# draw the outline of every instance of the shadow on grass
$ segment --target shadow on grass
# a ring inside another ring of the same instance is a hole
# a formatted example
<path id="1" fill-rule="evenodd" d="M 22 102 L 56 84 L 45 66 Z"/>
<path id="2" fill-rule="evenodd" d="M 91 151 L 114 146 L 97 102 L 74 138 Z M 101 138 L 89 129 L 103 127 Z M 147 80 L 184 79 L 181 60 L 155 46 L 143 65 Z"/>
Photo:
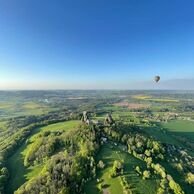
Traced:
<path id="1" fill-rule="evenodd" d="M 22 144 L 11 157 L 8 158 L 7 163 L 7 167 L 9 171 L 9 179 L 7 183 L 5 188 L 6 192 L 6 194 L 12 194 L 23 184 L 27 181 L 27 177 L 26 176 L 31 170 L 24 166 L 24 157 L 22 154 L 26 147 L 32 143 L 33 142 L 29 141 L 26 144 L 25 140 Z M 39 132 L 41 129 L 42 128 L 38 127 L 34 129 L 28 139 L 30 139 L 30 137 Z"/>
<path id="2" fill-rule="evenodd" d="M 111 186 L 110 185 L 110 184 L 105 184 L 101 187 L 105 189 Z"/>
<path id="3" fill-rule="evenodd" d="M 21 153 L 25 147 L 25 145 L 22 145 L 16 152 L 16 153 L 11 156 L 8 160 L 7 165 L 9 172 L 10 176 L 6 186 L 6 193 L 8 194 L 12 194 L 23 184 L 27 181 L 27 179 L 25 175 L 31 171 L 25 167 L 24 164 L 24 159 L 22 153 Z"/>

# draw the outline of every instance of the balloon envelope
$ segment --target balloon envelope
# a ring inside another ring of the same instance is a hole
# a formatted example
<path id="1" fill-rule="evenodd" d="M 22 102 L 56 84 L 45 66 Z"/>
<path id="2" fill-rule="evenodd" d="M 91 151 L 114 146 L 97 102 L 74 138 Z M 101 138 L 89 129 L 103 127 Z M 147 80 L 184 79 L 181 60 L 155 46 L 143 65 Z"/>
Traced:
<path id="1" fill-rule="evenodd" d="M 160 80 L 160 76 L 155 76 L 154 80 L 157 82 Z"/>

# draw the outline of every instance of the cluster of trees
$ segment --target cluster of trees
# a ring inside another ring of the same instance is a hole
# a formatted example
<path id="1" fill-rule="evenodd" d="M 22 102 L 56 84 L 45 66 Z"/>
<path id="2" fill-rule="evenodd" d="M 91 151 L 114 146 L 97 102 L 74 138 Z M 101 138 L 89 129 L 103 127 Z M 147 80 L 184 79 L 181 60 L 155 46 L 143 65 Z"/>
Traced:
<path id="1" fill-rule="evenodd" d="M 150 171 L 148 170 L 144 170 L 143 172 L 139 166 L 137 166 L 136 165 L 135 170 L 138 174 L 138 175 L 142 175 L 142 178 L 145 179 L 149 179 L 151 175 Z"/>
<path id="2" fill-rule="evenodd" d="M 145 161 L 146 162 L 149 167 L 153 161 L 162 160 L 164 159 L 165 150 L 165 147 L 159 142 L 150 138 L 146 137 L 144 133 L 143 135 L 140 130 L 136 129 L 133 125 L 132 127 L 128 125 L 124 126 L 123 125 L 119 126 L 118 124 L 114 127 L 108 128 L 104 128 L 103 135 L 106 136 L 110 140 L 119 142 L 127 146 L 128 152 L 134 156 L 135 157 Z M 128 127 L 128 131 L 126 134 L 127 129 Z M 132 132 L 130 128 L 132 128 Z"/>
<path id="3" fill-rule="evenodd" d="M 130 132 L 126 133 L 123 133 L 116 128 L 111 127 L 113 128 L 103 130 L 109 139 L 120 142 L 121 143 L 127 145 L 128 149 L 128 152 L 137 158 L 144 161 L 147 165 L 147 170 L 142 171 L 138 165 L 135 169 L 138 174 L 142 176 L 143 179 L 148 179 L 150 178 L 152 173 L 160 176 L 161 177 L 160 186 L 157 192 L 160 194 L 170 193 L 170 191 L 172 191 L 176 194 L 184 194 L 184 192 L 178 183 L 176 183 L 172 177 L 168 174 L 165 172 L 165 168 L 160 165 L 159 163 L 155 163 L 155 162 L 163 160 L 166 152 L 166 147 L 159 142 L 147 137 L 144 135 L 136 131 L 134 133 Z M 188 177 L 187 175 L 187 180 L 191 182 L 192 175 L 190 173 Z"/>
<path id="4" fill-rule="evenodd" d="M 1 165 L 0 163 L 0 193 L 3 193 L 4 191 L 4 185 L 8 179 L 9 177 L 9 173 L 7 168 L 2 166 Z"/>
<path id="5" fill-rule="evenodd" d="M 82 157 L 78 155 L 76 156 L 72 156 L 71 157 L 69 153 L 65 153 L 61 152 L 52 157 L 49 161 L 45 168 L 42 170 L 41 175 L 32 180 L 27 182 L 16 191 L 17 194 L 32 193 L 80 193 L 82 190 L 84 185 L 88 178 L 89 177 L 93 178 L 95 175 L 95 166 L 94 159 L 91 157 Z"/>
<path id="6" fill-rule="evenodd" d="M 194 165 L 193 167 L 194 162 L 194 158 L 188 154 L 188 153 L 185 149 L 181 148 L 177 148 L 174 146 L 168 145 L 166 149 L 168 153 L 169 157 L 168 156 L 168 161 L 172 166 L 173 167 L 181 174 L 185 177 L 185 182 L 186 182 L 191 185 L 194 185 Z"/>
<path id="7" fill-rule="evenodd" d="M 187 182 L 192 185 L 194 185 L 194 174 L 190 172 L 189 171 L 186 175 L 186 182 Z"/>
<path id="8" fill-rule="evenodd" d="M 125 176 L 120 176 L 120 181 L 121 185 L 123 188 L 123 193 L 126 194 L 133 194 L 131 187 L 131 185 L 129 185 L 128 181 L 127 181 Z"/>
<path id="9" fill-rule="evenodd" d="M 115 160 L 113 164 L 113 166 L 111 170 L 110 175 L 111 177 L 115 177 L 119 175 L 122 175 L 123 173 L 123 161 L 121 161 Z"/>
<path id="10" fill-rule="evenodd" d="M 57 131 L 55 131 L 51 132 L 47 131 L 40 134 L 36 137 L 36 141 L 35 141 L 31 144 L 30 145 L 29 149 L 28 149 L 24 159 L 24 165 L 26 166 L 35 165 L 41 163 L 48 158 L 59 149 L 64 145 L 63 139 L 64 137 L 63 132 Z"/>
<path id="11" fill-rule="evenodd" d="M 157 193 L 160 194 L 170 193 L 171 190 L 172 192 L 173 190 L 174 194 L 184 194 L 184 192 L 178 183 L 176 183 L 172 177 L 168 174 L 165 172 L 165 168 L 161 166 L 161 165 L 157 163 L 158 164 L 152 164 L 151 167 L 154 171 L 155 174 L 159 175 L 161 179 L 160 180 L 160 187 L 158 189 Z"/>
<path id="12" fill-rule="evenodd" d="M 64 136 L 64 150 L 59 152 L 55 154 L 47 161 L 46 165 L 41 172 L 40 176 L 37 177 L 27 182 L 16 191 L 17 194 L 32 193 L 82 193 L 84 184 L 90 179 L 94 178 L 96 175 L 96 164 L 94 158 L 99 146 L 100 138 L 98 130 L 93 127 L 85 125 L 81 125 L 76 129 L 72 130 Z"/>
<path id="13" fill-rule="evenodd" d="M 165 172 L 165 168 L 163 167 L 158 163 L 155 164 L 154 161 L 160 160 L 159 161 L 164 159 L 164 154 L 165 148 L 159 142 L 143 137 L 143 139 L 140 135 L 141 138 L 137 138 L 140 141 L 136 141 L 136 138 L 130 138 L 130 141 L 126 141 L 128 142 L 128 148 L 132 148 L 133 149 L 129 149 L 129 153 L 133 154 L 135 157 L 145 161 L 149 169 L 153 169 L 150 173 L 150 170 L 144 170 L 142 173 L 139 168 L 135 169 L 140 172 L 142 174 L 143 178 L 143 179 L 150 178 L 150 176 L 152 171 L 156 174 L 160 175 L 161 179 L 160 186 L 158 190 L 158 194 L 164 194 L 169 192 L 169 190 L 174 190 L 172 191 L 176 194 L 183 194 L 184 192 L 178 183 L 175 182 L 172 177 Z M 141 149 L 138 149 L 138 148 L 142 148 Z M 132 146 L 136 145 L 135 146 L 135 147 Z M 143 150 L 142 147 L 144 148 Z"/>
<path id="14" fill-rule="evenodd" d="M 155 160 L 159 159 L 160 160 L 164 158 L 164 154 L 163 156 L 164 150 L 163 145 L 156 141 L 146 137 L 140 134 L 135 134 L 135 136 L 129 136 L 127 139 L 128 152 L 131 154 L 133 154 L 135 157 L 145 161 L 148 165 L 151 165 L 152 161 Z"/>
<path id="15" fill-rule="evenodd" d="M 1 145 L 0 148 L 2 157 L 5 158 L 9 157 L 26 139 L 30 134 L 33 129 L 41 125 L 38 124 L 32 124 L 26 127 L 22 128 L 14 133 L 14 134 L 10 136 L 5 139 L 4 140 Z"/>
<path id="16" fill-rule="evenodd" d="M 180 186 L 180 185 L 175 182 L 171 176 L 168 176 L 171 178 L 167 178 L 170 189 L 173 190 L 174 193 L 177 194 L 184 194 L 184 192 Z"/>
<path id="17" fill-rule="evenodd" d="M 52 112 L 46 115 L 36 116 L 25 116 L 9 119 L 7 121 L 6 128 L 8 128 L 4 131 L 0 133 L 0 141 L 1 139 L 0 147 L 1 155 L 5 156 L 6 157 L 10 156 L 17 147 L 21 145 L 21 144 L 32 131 L 34 128 L 54 123 L 61 121 L 64 121 L 72 119 L 69 112 L 64 112 L 58 111 L 60 112 Z M 79 115 L 74 115 L 74 117 L 79 117 Z"/>
<path id="18" fill-rule="evenodd" d="M 1 169 L 5 169 L 6 159 L 13 154 L 16 149 L 20 146 L 31 132 L 37 125 L 36 124 L 32 124 L 32 125 L 22 128 L 11 135 L 5 135 L 5 139 L 2 140 L 0 146 L 0 160 L 2 164 L 4 167 Z M 5 177 L 3 174 L 3 177 L 1 181 L 0 182 L 0 187 L 3 193 L 8 176 L 6 175 Z M 6 133 L 9 134 L 9 131 Z M 7 174 L 9 174 L 8 172 Z"/>

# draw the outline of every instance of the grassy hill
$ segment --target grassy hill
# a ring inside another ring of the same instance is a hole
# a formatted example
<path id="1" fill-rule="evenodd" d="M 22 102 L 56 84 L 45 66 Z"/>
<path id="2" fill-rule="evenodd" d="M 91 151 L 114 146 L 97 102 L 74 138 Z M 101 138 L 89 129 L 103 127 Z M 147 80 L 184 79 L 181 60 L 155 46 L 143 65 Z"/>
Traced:
<path id="1" fill-rule="evenodd" d="M 77 121 L 67 121 L 65 122 L 60 122 L 55 124 L 47 125 L 47 126 L 34 129 L 32 133 L 27 142 L 24 142 L 20 148 L 9 158 L 8 157 L 7 165 L 9 170 L 10 176 L 7 186 L 7 193 L 10 194 L 14 192 L 20 186 L 26 181 L 38 175 L 39 171 L 40 172 L 44 165 L 37 165 L 28 167 L 28 168 L 24 166 L 24 159 L 26 154 L 30 148 L 30 147 L 36 140 L 37 135 L 45 131 L 49 131 L 60 130 L 66 131 L 70 130 L 75 127 L 81 122 Z"/>

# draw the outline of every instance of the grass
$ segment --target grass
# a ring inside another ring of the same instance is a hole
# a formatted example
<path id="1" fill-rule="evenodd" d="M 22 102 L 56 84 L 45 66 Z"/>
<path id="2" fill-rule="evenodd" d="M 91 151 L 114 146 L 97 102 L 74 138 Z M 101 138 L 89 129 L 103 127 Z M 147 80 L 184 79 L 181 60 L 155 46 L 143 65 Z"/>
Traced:
<path id="1" fill-rule="evenodd" d="M 122 151 L 119 147 L 115 146 L 112 146 L 110 143 L 108 144 L 103 145 L 97 157 L 97 160 L 102 160 L 105 164 L 105 168 L 97 173 L 97 178 L 103 180 L 103 184 L 107 185 L 107 188 L 110 193 L 110 194 L 114 194 L 123 193 L 123 189 L 121 184 L 120 183 L 120 178 L 119 176 L 114 178 L 110 177 L 110 171 L 115 160 L 123 160 L 124 162 L 124 172 L 123 177 L 124 175 L 131 186 L 132 190 L 136 192 L 136 193 L 145 194 L 156 193 L 157 188 L 158 184 L 157 180 L 150 179 L 148 180 L 144 180 L 139 176 L 138 176 L 134 170 L 135 166 L 139 165 L 140 167 L 145 169 L 145 164 L 144 162 L 140 160 L 135 158 L 131 155 L 126 152 Z M 86 184 L 85 189 L 86 194 L 99 194 L 100 192 L 98 189 L 98 184 L 96 180 L 91 180 Z"/>
<path id="2" fill-rule="evenodd" d="M 170 98 L 152 98 L 152 96 L 146 95 L 135 95 L 131 97 L 138 100 L 143 100 L 156 102 L 169 103 L 174 103 L 179 102 L 179 100 Z"/>
<path id="3" fill-rule="evenodd" d="M 137 99 L 143 100 L 148 99 L 150 99 L 152 97 L 148 95 L 135 95 L 133 96 L 132 97 L 132 98 Z"/>
<path id="4" fill-rule="evenodd" d="M 58 123 L 49 125 L 41 128 L 41 131 L 46 131 L 61 130 L 66 131 L 75 127 L 80 123 L 80 121 L 76 121 L 74 120 L 72 121 L 60 122 Z"/>
<path id="5" fill-rule="evenodd" d="M 122 111 L 116 111 L 112 113 L 112 117 L 117 120 L 123 119 L 128 120 L 130 118 L 135 118 L 134 114 L 128 110 L 124 110 Z"/>
<path id="6" fill-rule="evenodd" d="M 7 194 L 11 194 L 21 185 L 26 181 L 26 175 L 27 177 L 29 172 L 30 174 L 30 169 L 26 168 L 23 164 L 24 160 L 23 161 L 24 157 L 23 154 L 22 154 L 26 147 L 26 143 L 24 142 L 16 152 L 9 158 L 8 157 L 7 165 L 10 175 L 10 177 L 6 187 L 6 192 Z M 41 130 L 41 128 L 37 128 L 33 130 L 32 135 L 32 136 L 37 133 Z"/>
<path id="7" fill-rule="evenodd" d="M 27 151 L 30 147 L 30 146 L 36 139 L 36 135 L 42 132 L 42 131 L 57 130 L 63 130 L 65 131 L 70 130 L 75 127 L 79 124 L 79 121 L 68 121 L 64 122 L 60 122 L 55 124 L 53 124 L 47 126 L 34 129 L 29 139 L 28 143 L 24 142 L 16 152 L 9 158 L 8 157 L 7 165 L 10 173 L 10 177 L 6 188 L 6 193 L 8 194 L 12 194 L 16 190 L 25 182 L 38 175 L 43 167 L 43 165 L 39 165 L 33 166 L 26 168 L 23 163 L 24 163 L 24 158 Z"/>
<path id="8" fill-rule="evenodd" d="M 175 132 L 194 132 L 194 121 L 178 120 L 174 121 L 172 121 L 168 123 L 165 123 L 162 125 L 170 131 Z"/>
<path id="9" fill-rule="evenodd" d="M 108 106 L 103 107 L 103 110 L 108 112 L 115 111 L 122 111 L 123 109 L 123 107 L 116 106 L 112 105 L 108 105 Z"/>
<path id="10" fill-rule="evenodd" d="M 16 189 L 25 182 L 26 179 L 24 175 L 28 173 L 28 169 L 25 168 L 23 164 L 23 157 L 21 153 L 25 148 L 25 144 L 24 144 L 8 159 L 7 164 L 7 165 L 10 175 L 10 177 L 8 182 L 6 186 L 6 193 L 9 194 L 13 194 Z"/>
<path id="11" fill-rule="evenodd" d="M 13 103 L 9 102 L 0 102 L 0 110 L 3 109 L 8 109 L 12 107 L 13 105 Z"/>
<path id="12" fill-rule="evenodd" d="M 2 130 L 6 130 L 6 121 L 0 121 L 0 132 Z"/>
<path id="13" fill-rule="evenodd" d="M 40 104 L 35 102 L 30 101 L 32 102 L 25 102 L 22 107 L 25 109 L 34 109 L 40 108 L 44 107 Z"/>
<path id="14" fill-rule="evenodd" d="M 145 99 L 147 100 L 155 102 L 168 103 L 175 103 L 179 102 L 179 100 L 173 99 L 164 99 L 166 98 L 162 99 L 156 98 L 152 98 L 150 99 Z"/>
<path id="15" fill-rule="evenodd" d="M 35 115 L 40 115 L 48 112 L 52 110 L 56 110 L 56 108 L 45 106 L 47 105 L 42 104 L 39 102 L 32 101 L 24 102 L 20 102 L 14 101 L 12 102 L 8 101 L 6 102 L 0 102 L 0 116 L 4 118 L 10 118 L 14 116 L 14 117 L 18 116 Z"/>
<path id="16" fill-rule="evenodd" d="M 185 136 L 186 137 L 192 140 L 193 142 L 194 140 L 194 121 L 179 120 L 173 121 L 172 121 L 168 123 L 164 123 L 161 125 L 169 131 L 176 134 L 177 135 Z"/>
<path id="17" fill-rule="evenodd" d="M 163 143 L 170 144 L 177 146 L 182 146 L 182 143 L 177 140 L 168 133 L 164 131 L 163 131 L 158 127 L 153 127 L 149 126 L 149 127 L 142 126 L 141 129 L 147 133 L 148 135 L 154 139 L 155 139 Z"/>
<path id="18" fill-rule="evenodd" d="M 28 170 L 29 170 L 27 174 L 25 176 L 26 179 L 29 180 L 38 175 L 41 171 L 44 166 L 42 165 L 35 165 L 37 166 L 29 167 Z"/>

